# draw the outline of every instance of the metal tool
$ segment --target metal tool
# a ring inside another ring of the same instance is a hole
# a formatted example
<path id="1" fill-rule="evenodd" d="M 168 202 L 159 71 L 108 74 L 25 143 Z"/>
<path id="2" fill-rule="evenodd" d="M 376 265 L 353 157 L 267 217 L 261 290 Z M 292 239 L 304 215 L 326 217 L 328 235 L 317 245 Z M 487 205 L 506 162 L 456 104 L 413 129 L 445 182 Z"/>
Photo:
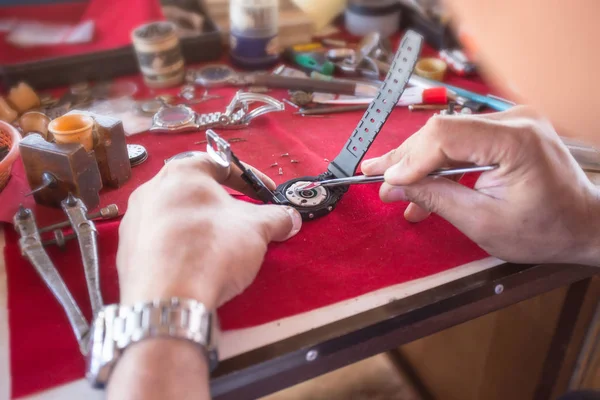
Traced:
<path id="1" fill-rule="evenodd" d="M 93 313 L 94 316 L 101 310 L 103 303 L 99 281 L 99 266 L 97 242 L 97 232 L 94 223 L 87 218 L 87 209 L 82 201 L 69 194 L 67 198 L 62 201 L 61 205 L 70 222 L 71 226 L 77 237 L 80 247 L 87 287 Z"/>
<path id="2" fill-rule="evenodd" d="M 36 224 L 34 215 L 32 211 L 21 206 L 13 220 L 16 229 L 20 236 L 19 245 L 23 256 L 29 260 L 39 275 L 61 305 L 65 312 L 72 328 L 79 343 L 80 349 L 84 355 L 87 351 L 87 334 L 89 330 L 89 326 L 82 313 L 65 284 L 58 271 L 50 259 L 43 246 L 41 236 Z"/>
<path id="3" fill-rule="evenodd" d="M 301 191 L 314 189 L 318 187 L 325 187 L 344 186 L 354 184 L 361 184 L 381 182 L 385 180 L 383 175 L 370 176 L 362 175 L 356 176 L 342 178 L 331 179 L 320 181 L 316 181 L 310 182 L 305 185 L 296 187 L 295 191 Z M 457 168 L 442 169 L 431 172 L 428 176 L 434 176 L 439 177 L 457 175 L 468 173 L 481 172 L 489 171 L 497 168 L 497 165 L 489 165 L 485 166 L 476 166 Z"/>
<path id="4" fill-rule="evenodd" d="M 215 65 L 205 67 L 197 71 L 194 79 L 194 83 L 207 87 L 232 86 L 263 86 L 269 88 L 274 88 L 304 91 L 353 95 L 361 97 L 373 97 L 377 92 L 377 87 L 369 83 L 351 81 L 336 79 L 327 80 L 313 79 L 305 77 L 285 76 L 275 74 L 261 73 L 239 73 L 227 66 Z"/>
<path id="5" fill-rule="evenodd" d="M 41 184 L 25 195 L 26 196 L 30 196 L 36 193 L 40 192 L 45 189 L 48 188 L 52 189 L 58 186 L 58 179 L 52 173 L 44 171 L 41 175 Z"/>
<path id="6" fill-rule="evenodd" d="M 309 109 L 305 109 L 303 108 L 293 114 L 304 115 L 321 115 L 339 113 L 358 111 L 362 111 L 366 110 L 369 106 L 369 104 L 356 104 L 358 105 L 339 106 L 329 107 L 325 107 Z"/>
<path id="7" fill-rule="evenodd" d="M 363 37 L 353 54 L 348 50 L 348 56 L 336 65 L 344 72 L 355 75 L 357 74 L 372 79 L 379 79 L 380 75 L 389 71 L 389 66 L 394 54 L 388 39 L 383 38 L 380 33 L 374 32 Z M 334 55 L 340 54 L 338 53 L 331 54 Z"/>
<path id="8" fill-rule="evenodd" d="M 62 208 L 68 216 L 69 220 L 38 229 L 33 213 L 30 209 L 20 208 L 13 220 L 15 228 L 20 235 L 19 245 L 22 253 L 32 264 L 46 285 L 50 289 L 65 311 L 80 346 L 82 354 L 87 354 L 87 335 L 89 327 L 79 308 L 44 248 L 48 245 L 55 245 L 64 246 L 66 241 L 77 238 L 80 246 L 85 274 L 92 310 L 95 315 L 102 306 L 102 299 L 99 284 L 99 272 L 97 242 L 95 226 L 91 219 L 100 217 L 106 219 L 118 216 L 118 207 L 113 204 L 106 207 L 95 213 L 87 214 L 83 202 L 70 194 L 62 203 Z M 42 241 L 41 234 L 53 230 L 54 239 Z M 68 226 L 72 227 L 74 233 L 65 235 L 61 229 Z"/>

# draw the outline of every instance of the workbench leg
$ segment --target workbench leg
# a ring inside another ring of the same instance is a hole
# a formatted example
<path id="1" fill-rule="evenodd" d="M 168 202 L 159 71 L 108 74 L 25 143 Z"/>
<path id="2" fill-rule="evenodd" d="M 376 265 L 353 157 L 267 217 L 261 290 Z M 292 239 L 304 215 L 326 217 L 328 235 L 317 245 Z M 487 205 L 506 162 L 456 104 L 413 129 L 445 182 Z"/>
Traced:
<path id="1" fill-rule="evenodd" d="M 429 391 L 419 376 L 416 370 L 404 356 L 398 348 L 387 351 L 386 354 L 389 360 L 393 363 L 396 368 L 410 383 L 418 395 L 420 400 L 434 400 L 433 395 Z"/>
<path id="2" fill-rule="evenodd" d="M 571 339 L 586 295 L 592 279 L 590 278 L 576 282 L 570 285 L 560 312 L 556 327 L 535 392 L 533 400 L 548 400 L 551 396 L 562 366 Z"/>

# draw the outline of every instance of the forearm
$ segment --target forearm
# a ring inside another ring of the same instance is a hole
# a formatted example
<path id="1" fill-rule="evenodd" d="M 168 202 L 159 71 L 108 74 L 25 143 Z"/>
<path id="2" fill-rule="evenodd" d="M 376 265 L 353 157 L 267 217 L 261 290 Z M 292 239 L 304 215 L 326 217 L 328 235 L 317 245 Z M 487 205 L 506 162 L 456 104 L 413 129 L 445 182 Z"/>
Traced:
<path id="1" fill-rule="evenodd" d="M 197 345 L 187 341 L 170 339 L 147 339 L 128 348 L 124 353 L 112 372 L 107 391 L 107 398 L 122 400 L 142 399 L 146 400 L 161 399 L 188 399 L 201 400 L 210 398 L 209 387 L 209 374 L 206 359 Z"/>

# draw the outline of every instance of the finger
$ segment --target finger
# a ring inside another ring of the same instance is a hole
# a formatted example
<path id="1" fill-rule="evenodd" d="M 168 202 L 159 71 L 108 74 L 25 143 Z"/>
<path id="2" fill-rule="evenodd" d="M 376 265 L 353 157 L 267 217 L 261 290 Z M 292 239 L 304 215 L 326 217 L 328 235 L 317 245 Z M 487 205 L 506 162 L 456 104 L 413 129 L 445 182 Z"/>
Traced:
<path id="1" fill-rule="evenodd" d="M 227 186 L 248 196 L 252 198 L 257 199 L 256 193 L 252 188 L 242 177 L 242 172 L 236 165 L 231 165 L 231 171 L 228 178 L 222 184 Z M 244 167 L 254 172 L 257 177 L 271 190 L 275 190 L 276 186 L 274 181 L 266 175 L 257 169 L 243 162 Z"/>
<path id="2" fill-rule="evenodd" d="M 481 213 L 489 209 L 495 200 L 487 195 L 478 192 L 453 181 L 443 178 L 427 178 L 415 184 L 404 186 L 393 186 L 386 183 L 382 184 L 380 191 L 380 197 L 384 202 L 407 201 L 413 202 L 425 211 L 436 213 L 466 233 L 477 226 L 481 219 Z M 421 213 L 416 217 L 422 217 L 425 212 L 413 211 L 411 213 Z"/>
<path id="3" fill-rule="evenodd" d="M 194 152 L 193 156 L 183 159 L 170 161 L 164 169 L 166 174 L 173 170 L 177 170 L 185 174 L 204 173 L 219 183 L 256 199 L 256 194 L 249 184 L 242 178 L 242 172 L 238 167 L 233 164 L 229 167 L 224 167 L 214 161 L 207 153 L 201 152 Z M 276 186 L 274 182 L 266 175 L 250 165 L 243 163 L 245 167 L 253 171 L 256 175 L 269 189 L 274 190 Z"/>
<path id="4" fill-rule="evenodd" d="M 432 213 L 429 211 L 421 207 L 415 203 L 411 202 L 406 209 L 404 213 L 404 218 L 409 222 L 415 223 L 420 222 L 428 217 Z"/>
<path id="5" fill-rule="evenodd" d="M 428 210 L 423 208 L 415 203 L 411 202 L 408 206 L 404 213 L 405 219 L 409 222 L 415 223 L 420 222 L 428 217 L 432 213 Z M 452 181 L 459 182 L 464 175 L 463 173 L 459 175 L 449 176 L 444 178 Z"/>
<path id="6" fill-rule="evenodd" d="M 267 242 L 276 241 L 284 241 L 294 236 L 300 231 L 302 224 L 302 218 L 298 211 L 291 207 L 275 205 L 251 205 L 254 209 L 252 213 L 253 217 L 257 219 L 262 229 L 263 235 Z"/>
<path id="7" fill-rule="evenodd" d="M 510 108 L 504 111 L 481 114 L 473 114 L 472 117 L 477 117 L 485 119 L 494 120 L 508 120 L 516 118 L 538 118 L 539 114 L 535 110 L 530 107 L 526 106 L 519 105 Z"/>
<path id="8" fill-rule="evenodd" d="M 507 148 L 507 140 L 516 135 L 518 130 L 517 126 L 508 125 L 502 121 L 488 120 L 463 116 L 435 116 L 428 121 L 426 125 L 397 149 L 369 163 L 362 168 L 367 175 L 384 173 L 386 182 L 392 185 L 400 186 L 414 183 L 427 176 L 430 172 L 453 163 L 462 162 L 479 165 L 500 164 Z"/>

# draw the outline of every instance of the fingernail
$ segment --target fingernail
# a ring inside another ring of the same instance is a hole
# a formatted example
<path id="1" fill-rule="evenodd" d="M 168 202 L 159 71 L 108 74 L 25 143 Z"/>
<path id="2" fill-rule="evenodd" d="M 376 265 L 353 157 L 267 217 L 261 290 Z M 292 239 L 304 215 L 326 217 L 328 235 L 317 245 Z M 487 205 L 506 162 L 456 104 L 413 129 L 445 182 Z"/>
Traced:
<path id="1" fill-rule="evenodd" d="M 296 235 L 300 230 L 302 226 L 302 218 L 299 212 L 295 209 L 291 207 L 286 207 L 285 209 L 288 214 L 289 214 L 292 221 L 292 229 L 289 234 L 284 240 L 286 240 Z"/>
<path id="2" fill-rule="evenodd" d="M 403 187 L 394 187 L 388 191 L 385 196 L 387 201 L 391 202 L 404 201 L 408 201 L 405 191 Z"/>

